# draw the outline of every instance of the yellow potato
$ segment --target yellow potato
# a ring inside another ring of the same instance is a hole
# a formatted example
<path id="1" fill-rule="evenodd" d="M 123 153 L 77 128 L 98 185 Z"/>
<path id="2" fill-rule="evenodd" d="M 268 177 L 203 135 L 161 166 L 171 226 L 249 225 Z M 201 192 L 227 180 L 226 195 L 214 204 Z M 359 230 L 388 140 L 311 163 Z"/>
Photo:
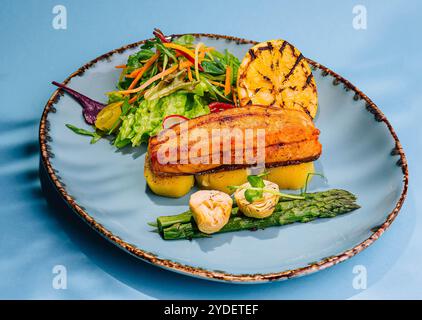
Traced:
<path id="1" fill-rule="evenodd" d="M 240 185 L 247 182 L 247 169 L 240 169 L 236 170 L 228 171 L 212 173 L 208 174 L 196 175 L 195 178 L 199 187 L 202 189 L 217 190 L 230 194 L 233 193 L 226 187 L 232 185 Z"/>
<path id="2" fill-rule="evenodd" d="M 272 168 L 267 169 L 268 174 L 265 179 L 275 183 L 279 186 L 280 189 L 299 189 L 304 187 L 306 182 L 307 175 L 314 172 L 314 166 L 313 162 L 309 162 L 303 163 L 297 165 L 283 166 Z M 312 178 L 312 174 L 309 178 L 309 182 Z"/>
<path id="3" fill-rule="evenodd" d="M 144 172 L 144 176 L 149 187 L 154 193 L 161 196 L 170 197 L 176 198 L 181 197 L 188 193 L 194 184 L 194 175 L 176 176 L 160 176 L 156 175 L 151 171 L 150 166 L 150 162 L 147 155 L 145 161 Z"/>

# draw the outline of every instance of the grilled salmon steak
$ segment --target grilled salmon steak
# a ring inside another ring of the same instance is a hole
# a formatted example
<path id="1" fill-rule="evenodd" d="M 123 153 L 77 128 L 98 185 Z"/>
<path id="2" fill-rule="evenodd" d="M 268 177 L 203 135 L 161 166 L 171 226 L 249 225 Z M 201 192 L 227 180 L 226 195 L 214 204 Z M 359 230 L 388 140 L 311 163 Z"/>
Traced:
<path id="1" fill-rule="evenodd" d="M 148 149 L 150 157 L 152 171 L 156 174 L 173 174 L 196 174 L 237 169 L 256 165 L 259 161 L 267 167 L 283 166 L 316 160 L 320 156 L 322 147 L 318 140 L 319 132 L 308 113 L 297 110 L 258 106 L 246 106 L 248 107 L 235 108 L 202 116 L 179 123 L 163 131 L 158 135 L 150 138 Z"/>

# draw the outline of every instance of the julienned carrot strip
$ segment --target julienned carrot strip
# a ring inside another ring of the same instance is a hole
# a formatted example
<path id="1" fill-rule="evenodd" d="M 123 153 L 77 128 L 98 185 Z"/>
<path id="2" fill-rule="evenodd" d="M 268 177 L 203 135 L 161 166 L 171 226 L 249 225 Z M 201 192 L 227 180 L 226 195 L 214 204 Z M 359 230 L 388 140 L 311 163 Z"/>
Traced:
<path id="1" fill-rule="evenodd" d="M 158 50 L 144 65 L 136 76 L 136 77 L 132 82 L 128 88 L 128 90 L 133 89 L 142 77 L 143 75 L 160 56 L 160 52 Z"/>
<path id="2" fill-rule="evenodd" d="M 195 50 L 195 57 L 194 55 L 195 61 L 194 60 L 195 70 L 195 74 L 196 78 L 198 81 L 200 80 L 199 75 L 199 52 L 200 48 L 204 45 L 201 42 L 197 44 Z"/>
<path id="3" fill-rule="evenodd" d="M 142 93 L 134 95 L 131 99 L 127 100 L 129 101 L 127 102 L 131 104 L 135 102 L 140 95 Z"/>
<path id="4" fill-rule="evenodd" d="M 191 61 L 187 60 L 181 60 L 179 63 L 179 70 L 181 70 L 185 68 L 189 68 L 194 65 L 193 64 Z"/>
<path id="5" fill-rule="evenodd" d="M 165 46 L 173 49 L 177 52 L 175 53 L 179 53 L 187 59 L 193 63 L 194 63 L 194 53 L 189 49 L 183 46 L 171 42 L 167 42 L 162 44 Z M 203 69 L 200 63 L 199 62 L 198 69 L 201 71 L 203 71 Z"/>
<path id="6" fill-rule="evenodd" d="M 228 66 L 226 68 L 226 77 L 225 82 L 224 95 L 226 95 L 226 96 L 230 93 L 231 89 L 231 68 L 232 67 Z"/>
<path id="7" fill-rule="evenodd" d="M 143 67 L 139 67 L 141 68 L 138 68 L 134 70 L 130 73 L 125 76 L 125 77 L 130 78 L 135 78 L 140 71 L 141 71 Z"/>
<path id="8" fill-rule="evenodd" d="M 225 85 L 216 81 L 213 81 L 209 80 L 210 83 L 216 85 L 216 86 L 225 87 Z"/>
<path id="9" fill-rule="evenodd" d="M 191 73 L 191 68 L 189 67 L 187 69 L 189 82 L 190 80 L 192 83 L 193 79 L 192 72 Z"/>
<path id="10" fill-rule="evenodd" d="M 135 93 L 140 91 L 144 89 L 157 80 L 163 77 L 172 73 L 178 69 L 178 65 L 176 64 L 174 65 L 168 69 L 156 75 L 145 82 L 139 87 L 138 87 L 135 89 L 131 89 L 120 91 L 119 92 L 119 93 L 126 94 Z"/>
<path id="11" fill-rule="evenodd" d="M 185 47 L 184 46 L 169 42 L 167 43 L 163 43 L 164 46 L 168 48 L 170 48 L 183 52 L 187 54 L 194 59 L 195 58 L 195 54 L 190 50 Z"/>
<path id="12" fill-rule="evenodd" d="M 236 108 L 237 106 L 237 99 L 236 95 L 235 90 L 232 90 L 232 93 L 233 103 L 235 106 Z"/>
<path id="13" fill-rule="evenodd" d="M 141 67 L 140 67 L 134 70 L 130 73 L 125 76 L 128 78 L 136 78 L 137 74 L 142 70 L 143 66 Z"/>
<path id="14" fill-rule="evenodd" d="M 126 65 L 118 65 L 114 67 L 118 69 L 122 69 L 126 68 Z"/>

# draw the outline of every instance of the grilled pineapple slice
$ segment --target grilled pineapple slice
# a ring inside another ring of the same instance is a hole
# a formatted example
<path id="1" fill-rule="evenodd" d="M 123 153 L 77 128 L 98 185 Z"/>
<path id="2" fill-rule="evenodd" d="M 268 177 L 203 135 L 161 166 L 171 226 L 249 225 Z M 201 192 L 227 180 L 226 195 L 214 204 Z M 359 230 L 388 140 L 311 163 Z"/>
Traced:
<path id="1" fill-rule="evenodd" d="M 237 83 L 239 101 L 241 106 L 251 105 L 277 106 L 283 108 L 298 109 L 304 111 L 314 118 L 317 111 L 317 95 L 316 84 L 310 68 L 306 60 L 299 50 L 285 40 L 274 40 L 260 43 L 251 48 L 245 56 L 239 68 Z"/>

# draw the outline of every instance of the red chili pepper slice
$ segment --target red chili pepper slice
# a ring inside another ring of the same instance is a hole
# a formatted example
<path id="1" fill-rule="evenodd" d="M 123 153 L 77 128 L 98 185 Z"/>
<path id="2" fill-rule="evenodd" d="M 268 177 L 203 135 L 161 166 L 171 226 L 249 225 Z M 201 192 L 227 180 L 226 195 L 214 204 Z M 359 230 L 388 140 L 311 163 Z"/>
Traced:
<path id="1" fill-rule="evenodd" d="M 219 102 L 213 102 L 209 104 L 209 108 L 212 114 L 213 113 L 218 112 L 233 108 L 236 107 L 232 104 Z"/>
<path id="2" fill-rule="evenodd" d="M 155 36 L 161 40 L 161 42 L 165 43 L 169 43 L 170 41 L 166 39 L 164 35 L 160 29 L 156 28 L 155 27 L 153 32 L 154 36 Z"/>

